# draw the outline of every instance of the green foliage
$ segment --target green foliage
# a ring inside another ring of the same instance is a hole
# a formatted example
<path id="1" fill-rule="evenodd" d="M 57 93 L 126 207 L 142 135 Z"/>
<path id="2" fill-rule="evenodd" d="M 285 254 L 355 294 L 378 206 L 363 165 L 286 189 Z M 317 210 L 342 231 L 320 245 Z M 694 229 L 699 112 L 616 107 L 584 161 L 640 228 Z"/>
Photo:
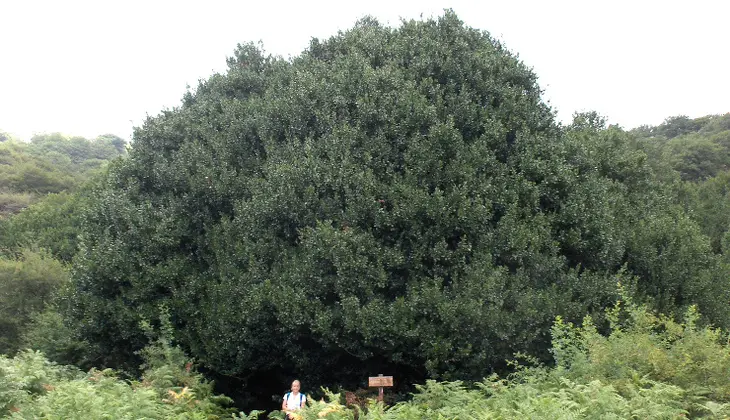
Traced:
<path id="1" fill-rule="evenodd" d="M 643 381 L 648 380 L 672 385 L 682 389 L 681 401 L 685 409 L 694 411 L 697 404 L 712 401 L 726 403 L 730 401 L 730 347 L 725 334 L 714 328 L 697 326 L 699 315 L 695 307 L 689 307 L 683 323 L 679 323 L 665 316 L 655 315 L 644 306 L 635 304 L 630 300 L 617 304 L 608 314 L 611 326 L 609 336 L 600 335 L 590 316 L 585 318 L 581 327 L 577 327 L 558 319 L 552 329 L 554 353 L 559 374 L 578 381 L 599 380 L 616 388 L 621 395 L 628 396 Z"/>
<path id="2" fill-rule="evenodd" d="M 173 336 L 173 330 L 169 318 L 169 310 L 163 306 L 161 311 L 159 332 L 155 332 L 149 323 L 143 322 L 143 329 L 151 336 L 157 336 L 152 345 L 147 346 L 140 352 L 144 362 L 141 367 L 144 372 L 141 384 L 157 391 L 158 397 L 180 410 L 180 414 L 187 413 L 192 408 L 199 412 L 224 416 L 231 414 L 231 410 L 223 408 L 233 402 L 229 397 L 213 394 L 213 384 L 205 380 L 202 375 L 193 368 L 193 362 L 183 351 L 180 347 L 172 344 Z"/>
<path id="3" fill-rule="evenodd" d="M 30 146 L 26 143 L 7 141 L 0 144 L 0 184 L 5 192 L 42 194 L 61 191 L 71 188 L 75 185 L 73 178 L 62 160 L 55 163 L 30 151 Z"/>
<path id="4" fill-rule="evenodd" d="M 0 189 L 0 254 L 17 257 L 24 248 L 48 250 L 55 258 L 69 263 L 78 249 L 78 235 L 82 221 L 82 211 L 86 198 L 83 185 L 93 185 L 92 176 L 100 172 L 107 161 L 127 153 L 124 140 L 112 135 L 101 136 L 95 140 L 87 140 L 79 137 L 67 138 L 59 134 L 35 136 L 30 144 L 10 141 L 0 145 L 0 161 L 6 165 L 0 165 L 0 181 L 4 178 L 6 187 Z"/>
<path id="5" fill-rule="evenodd" d="M 295 418 L 303 420 L 325 419 L 507 419 L 520 418 L 543 419 L 649 419 L 724 418 L 730 414 L 729 393 L 730 344 L 719 330 L 697 326 L 699 315 L 694 307 L 687 311 L 685 323 L 678 323 L 665 316 L 658 315 L 624 297 L 625 301 L 617 303 L 606 315 L 610 328 L 608 337 L 599 334 L 590 317 L 585 318 L 583 326 L 577 327 L 558 318 L 552 328 L 553 352 L 558 366 L 551 368 L 543 366 L 529 367 L 513 362 L 517 369 L 504 379 L 494 374 L 470 388 L 460 381 L 446 382 L 428 381 L 423 385 L 418 385 L 410 400 L 387 407 L 371 400 L 363 406 L 343 406 L 338 395 L 325 391 L 328 401 L 311 401 L 305 409 L 295 412 Z M 283 419 L 283 413 L 276 411 L 269 414 L 270 419 Z"/>
<path id="6" fill-rule="evenodd" d="M 44 249 L 57 259 L 69 263 L 78 250 L 78 235 L 81 229 L 83 210 L 86 199 L 83 189 L 72 194 L 64 192 L 48 195 L 42 200 L 32 205 L 8 219 L 0 222 L 0 228 L 2 232 L 0 239 L 0 249 L 11 255 L 15 254 L 23 248 Z"/>
<path id="7" fill-rule="evenodd" d="M 132 418 L 139 419 L 156 419 L 165 418 L 165 407 L 156 400 L 156 395 L 152 389 L 135 390 L 125 383 L 118 380 L 110 371 L 92 372 L 86 379 L 63 382 L 53 385 L 53 391 L 35 399 L 31 402 L 20 406 L 16 412 L 12 413 L 11 418 L 44 418 L 85 419 Z"/>
<path id="8" fill-rule="evenodd" d="M 42 311 L 31 314 L 29 322 L 23 326 L 20 338 L 20 347 L 40 351 L 50 360 L 54 362 L 88 368 L 93 365 L 93 361 L 84 358 L 90 354 L 89 343 L 77 339 L 75 333 L 64 320 L 56 304 L 50 304 Z"/>
<path id="9" fill-rule="evenodd" d="M 0 192 L 0 223 L 3 223 L 3 217 L 16 213 L 30 205 L 33 200 L 33 195 L 26 192 L 16 193 L 7 191 L 5 192 Z"/>
<path id="10" fill-rule="evenodd" d="M 73 190 L 81 185 L 100 169 L 106 162 L 126 154 L 126 141 L 114 135 L 103 135 L 91 141 L 82 137 L 66 137 L 58 133 L 33 136 L 30 143 L 7 139 L 0 143 L 0 204 L 0 218 L 16 213 L 46 194 Z"/>
<path id="11" fill-rule="evenodd" d="M 43 395 L 53 388 L 52 384 L 65 380 L 72 380 L 80 376 L 80 372 L 72 367 L 62 367 L 48 361 L 41 353 L 32 351 L 22 351 L 12 359 L 0 354 L 0 415 L 6 415 L 17 410 L 22 405 L 28 403 L 35 397 Z"/>
<path id="12" fill-rule="evenodd" d="M 126 142 L 119 137 L 111 134 L 102 135 L 93 140 L 90 140 L 79 136 L 67 137 L 59 133 L 52 133 L 50 134 L 42 134 L 33 136 L 30 141 L 31 146 L 30 149 L 31 153 L 42 156 L 52 156 L 53 151 L 59 155 L 67 157 L 75 164 L 80 164 L 89 160 L 104 161 L 108 161 L 126 153 Z"/>
<path id="13" fill-rule="evenodd" d="M 565 419 L 650 419 L 723 418 L 730 415 L 729 393 L 730 345 L 719 330 L 696 325 L 700 315 L 693 309 L 689 310 L 684 323 L 678 323 L 627 300 L 616 304 L 606 315 L 611 328 L 608 336 L 599 335 L 589 316 L 579 328 L 558 318 L 552 328 L 553 352 L 558 364 L 555 368 L 517 366 L 516 371 L 504 379 L 494 374 L 470 387 L 460 381 L 442 382 L 430 380 L 416 387 L 411 399 L 387 406 L 370 399 L 360 406 L 344 405 L 339 395 L 323 389 L 326 399 L 318 401 L 308 396 L 307 407 L 291 414 L 298 420 L 333 420 L 487 419 L 500 418 Z M 192 419 L 257 419 L 262 412 L 235 413 L 226 407 L 230 399 L 212 394 L 212 388 L 193 367 L 192 362 L 171 340 L 172 328 L 167 310 L 163 308 L 158 329 L 146 322 L 142 327 L 153 339 L 154 344 L 143 350 L 144 373 L 140 381 L 124 382 L 112 370 L 93 370 L 87 374 L 48 362 L 39 352 L 23 351 L 12 359 L 0 355 L 0 413 L 15 418 L 103 419 L 107 418 Z M 283 420 L 284 413 L 273 410 L 267 418 Z"/>
<path id="14" fill-rule="evenodd" d="M 682 179 L 689 180 L 702 180 L 716 175 L 721 172 L 730 168 L 730 149 L 713 141 L 709 138 L 698 135 L 688 135 L 671 139 L 666 145 L 671 156 L 671 164 L 681 175 Z"/>
<path id="15" fill-rule="evenodd" d="M 52 301 L 56 292 L 68 282 L 68 272 L 62 264 L 43 253 L 38 253 L 26 250 L 19 259 L 10 259 L 0 258 L 0 354 L 13 354 L 20 349 L 22 332 L 29 324 L 34 315 L 43 311 L 46 306 Z"/>
<path id="16" fill-rule="evenodd" d="M 730 321 L 725 303 L 730 297 L 728 288 L 714 286 L 723 283 L 728 274 L 728 269 L 717 256 L 713 255 L 709 242 L 694 222 L 674 206 L 668 205 L 664 214 L 657 214 L 652 218 L 639 221 L 634 227 L 627 246 L 627 265 L 633 274 L 638 276 L 638 290 L 641 297 L 653 303 L 654 307 L 664 313 L 681 314 L 690 304 L 699 304 L 716 324 L 728 326 Z"/>
<path id="17" fill-rule="evenodd" d="M 611 386 L 596 380 L 584 383 L 577 383 L 565 378 L 559 378 L 543 382 L 539 379 L 532 379 L 528 382 L 512 384 L 505 384 L 501 382 L 484 383 L 491 394 L 486 404 L 489 410 L 486 417 L 493 416 L 497 418 L 581 419 L 611 418 L 615 419 L 636 418 L 656 419 L 669 418 L 682 418 L 686 412 L 679 401 L 683 394 L 682 390 L 674 386 L 648 381 L 639 381 L 626 396 L 620 394 Z"/>
<path id="18" fill-rule="evenodd" d="M 661 135 L 669 139 L 699 131 L 702 127 L 699 121 L 693 120 L 683 115 L 678 116 L 668 117 L 657 129 L 657 134 Z"/>
<path id="19" fill-rule="evenodd" d="M 709 237 L 712 250 L 719 254 L 726 254 L 728 250 L 725 240 L 727 233 L 730 229 L 730 172 L 726 171 L 719 174 L 715 177 L 699 183 L 684 183 L 678 186 L 678 201 L 687 209 L 687 213 L 696 221 L 702 230 L 702 233 Z"/>
<path id="20" fill-rule="evenodd" d="M 328 394 L 329 403 L 322 401 L 315 401 L 307 407 L 294 413 L 294 418 L 298 420 L 326 419 L 331 420 L 357 419 L 366 420 L 463 419 L 618 419 L 636 418 L 649 419 L 683 419 L 688 412 L 682 406 L 683 391 L 678 387 L 646 380 L 639 380 L 627 396 L 620 395 L 612 386 L 596 380 L 585 383 L 579 383 L 544 372 L 533 371 L 519 381 L 507 381 L 494 377 L 477 384 L 479 389 L 468 389 L 460 382 L 444 382 L 428 381 L 424 386 L 418 386 L 412 400 L 387 407 L 373 401 L 364 409 L 343 406 L 338 403 L 339 395 Z M 283 412 L 274 412 L 268 415 L 270 419 L 284 419 Z M 729 412 L 726 407 L 718 404 L 715 408 L 718 414 Z"/>
<path id="21" fill-rule="evenodd" d="M 640 296 L 655 296 L 661 310 L 677 313 L 694 302 L 718 325 L 730 324 L 722 305 L 730 289 L 695 224 L 672 203 L 672 191 L 658 181 L 637 139 L 617 127 L 607 127 L 597 114 L 578 115 L 574 125 L 560 128 L 541 97 L 536 75 L 488 34 L 465 26 L 451 11 L 439 19 L 405 22 L 394 30 L 367 18 L 329 40 L 313 40 L 307 50 L 291 61 L 268 56 L 252 45 L 238 46 L 225 74 L 216 74 L 185 95 L 182 106 L 149 119 L 135 133 L 135 146 L 128 159 L 113 163 L 91 192 L 83 210 L 83 240 L 74 261 L 74 301 L 66 314 L 103 365 L 133 367 L 138 363 L 133 355 L 149 342 L 139 325 L 143 318 L 157 323 L 159 303 L 168 305 L 178 342 L 214 375 L 237 378 L 260 401 L 268 401 L 295 372 L 307 383 L 354 385 L 373 372 L 400 371 L 405 384 L 427 378 L 477 380 L 503 364 L 518 349 L 548 360 L 549 328 L 556 314 L 575 320 L 615 302 L 617 276 L 636 277 L 635 287 Z"/>
<path id="22" fill-rule="evenodd" d="M 670 117 L 657 127 L 643 126 L 631 131 L 654 162 L 665 162 L 674 170 L 678 172 L 683 180 L 692 181 L 700 181 L 715 176 L 724 171 L 730 169 L 730 114 L 712 115 L 694 119 L 683 116 Z"/>
<path id="23" fill-rule="evenodd" d="M 233 410 L 225 407 L 232 402 L 228 397 L 213 394 L 212 385 L 193 369 L 190 362 L 178 346 L 173 346 L 163 334 L 154 345 L 144 349 L 145 371 L 140 381 L 130 383 L 119 379 L 114 371 L 92 369 L 86 375 L 74 368 L 58 366 L 48 361 L 41 353 L 29 351 L 22 352 L 12 359 L 0 355 L 0 415 L 7 415 L 11 418 L 98 419 L 120 418 L 139 419 L 209 419 L 231 418 L 234 414 Z"/>

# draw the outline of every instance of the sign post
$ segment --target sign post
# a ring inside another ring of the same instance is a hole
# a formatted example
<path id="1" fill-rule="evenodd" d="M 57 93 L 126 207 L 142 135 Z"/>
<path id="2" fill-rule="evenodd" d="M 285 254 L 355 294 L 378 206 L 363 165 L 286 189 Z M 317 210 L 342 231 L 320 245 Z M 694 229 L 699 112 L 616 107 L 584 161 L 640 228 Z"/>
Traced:
<path id="1" fill-rule="evenodd" d="M 393 387 L 393 376 L 383 376 L 383 374 L 380 374 L 376 377 L 369 377 L 368 387 L 378 387 L 379 391 L 378 397 L 378 401 L 383 402 L 384 396 L 384 387 Z"/>

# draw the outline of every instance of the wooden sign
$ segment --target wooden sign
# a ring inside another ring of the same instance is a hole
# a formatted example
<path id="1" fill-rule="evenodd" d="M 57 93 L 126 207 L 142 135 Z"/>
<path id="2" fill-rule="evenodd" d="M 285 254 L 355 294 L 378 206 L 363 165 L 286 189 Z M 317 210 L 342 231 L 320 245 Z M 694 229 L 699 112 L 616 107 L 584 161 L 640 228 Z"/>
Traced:
<path id="1" fill-rule="evenodd" d="M 368 387 L 393 387 L 393 376 L 378 376 L 376 377 L 369 377 Z"/>
<path id="2" fill-rule="evenodd" d="M 371 387 L 378 387 L 378 401 L 384 402 L 384 387 L 393 387 L 393 376 L 384 376 L 380 374 L 376 377 L 369 377 L 368 386 Z"/>

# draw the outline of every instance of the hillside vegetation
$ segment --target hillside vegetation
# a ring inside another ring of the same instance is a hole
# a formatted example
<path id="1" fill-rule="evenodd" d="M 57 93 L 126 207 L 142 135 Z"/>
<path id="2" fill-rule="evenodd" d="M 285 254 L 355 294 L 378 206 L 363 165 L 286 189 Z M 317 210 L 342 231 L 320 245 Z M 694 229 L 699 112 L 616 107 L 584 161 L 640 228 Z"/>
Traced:
<path id="1" fill-rule="evenodd" d="M 76 239 L 80 214 L 77 210 L 80 194 L 76 192 L 95 175 L 100 173 L 109 161 L 127 154 L 126 141 L 112 134 L 100 136 L 92 140 L 77 136 L 69 137 L 57 133 L 34 135 L 29 142 L 18 141 L 7 135 L 0 136 L 0 228 L 0 253 L 19 255 L 24 247 L 45 248 L 51 250 L 54 256 L 68 262 L 76 251 Z"/>
<path id="2" fill-rule="evenodd" d="M 92 140 L 81 137 L 66 137 L 58 133 L 33 136 L 29 143 L 14 140 L 8 135 L 0 136 L 0 218 L 18 212 L 47 194 L 71 191 L 78 187 L 105 163 L 119 156 L 126 154 L 126 141 L 114 135 L 104 135 Z"/>

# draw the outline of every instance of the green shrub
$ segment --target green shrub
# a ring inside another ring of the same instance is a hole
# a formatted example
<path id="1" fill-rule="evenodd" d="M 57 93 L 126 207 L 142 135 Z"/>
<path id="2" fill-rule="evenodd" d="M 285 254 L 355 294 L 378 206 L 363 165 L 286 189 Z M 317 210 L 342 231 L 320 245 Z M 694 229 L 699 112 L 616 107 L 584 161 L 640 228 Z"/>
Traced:
<path id="1" fill-rule="evenodd" d="M 34 195 L 27 192 L 16 192 L 0 191 L 0 218 L 16 213 L 29 206 L 34 200 Z"/>
<path id="2" fill-rule="evenodd" d="M 698 327 L 699 314 L 694 306 L 688 309 L 684 322 L 680 323 L 667 316 L 654 314 L 645 306 L 637 305 L 625 297 L 605 314 L 610 329 L 608 336 L 601 335 L 590 317 L 586 317 L 582 326 L 577 327 L 558 318 L 552 328 L 553 354 L 558 366 L 551 368 L 540 365 L 530 367 L 512 362 L 518 369 L 506 378 L 494 375 L 470 388 L 460 381 L 450 382 L 427 381 L 425 385 L 417 385 L 411 400 L 388 407 L 373 401 L 364 409 L 343 407 L 338 396 L 327 392 L 329 402 L 315 401 L 296 414 L 301 420 L 326 419 L 475 419 L 646 419 L 725 418 L 730 415 L 730 406 L 727 402 L 730 383 L 730 349 L 723 333 L 710 327 Z M 275 411 L 268 418 L 283 419 L 284 413 Z M 537 363 L 535 358 L 527 358 L 532 363 Z"/>
<path id="3" fill-rule="evenodd" d="M 143 327 L 150 336 L 157 335 L 157 339 L 151 345 L 146 347 L 140 352 L 144 362 L 142 366 L 144 372 L 140 384 L 136 382 L 134 386 L 152 390 L 157 394 L 158 399 L 168 404 L 168 410 L 177 415 L 194 413 L 228 417 L 233 413 L 232 409 L 226 408 L 234 401 L 226 396 L 214 394 L 212 384 L 193 368 L 193 362 L 183 351 L 180 347 L 172 344 L 173 336 L 168 310 L 163 307 L 161 311 L 159 332 L 155 332 L 148 323 L 144 323 Z"/>
<path id="4" fill-rule="evenodd" d="M 660 183 L 632 138 L 618 127 L 603 128 L 599 115 L 579 115 L 573 127 L 561 127 L 541 97 L 536 75 L 487 33 L 465 26 L 452 11 L 439 18 L 405 22 L 393 29 L 368 18 L 328 40 L 313 40 L 307 50 L 289 61 L 267 56 L 253 44 L 241 45 L 230 59 L 227 72 L 214 75 L 186 94 L 180 107 L 151 118 L 136 133 L 130 158 L 113 163 L 91 191 L 83 211 L 83 240 L 74 261 L 75 317 L 81 336 L 100 347 L 109 365 L 135 365 L 134 354 L 145 344 L 138 317 L 152 317 L 159 303 L 168 303 L 176 318 L 180 343 L 218 377 L 257 382 L 240 399 L 267 401 L 295 371 L 304 382 L 355 388 L 363 377 L 384 368 L 397 370 L 406 384 L 432 378 L 478 380 L 518 350 L 549 359 L 549 328 L 558 313 L 574 320 L 615 302 L 615 276 L 624 264 L 645 297 L 656 296 L 667 313 L 694 302 L 718 325 L 730 325 L 730 317 L 715 302 L 730 301 L 728 277 L 710 275 L 717 266 L 706 238 L 681 209 L 671 205 L 671 189 Z"/>
<path id="5" fill-rule="evenodd" d="M 28 351 L 21 352 L 13 359 L 0 355 L 0 415 L 8 415 L 12 418 L 35 419 L 39 418 L 62 419 L 207 419 L 232 418 L 234 410 L 226 407 L 231 401 L 228 397 L 213 394 L 212 385 L 193 369 L 190 362 L 179 347 L 173 345 L 163 336 L 153 345 L 145 349 L 146 370 L 140 381 L 129 382 L 120 379 L 112 369 L 99 370 L 93 369 L 84 375 L 77 368 L 60 366 L 48 361 L 40 352 Z"/>
<path id="6" fill-rule="evenodd" d="M 643 379 L 633 386 L 629 395 L 623 397 L 612 386 L 597 380 L 586 383 L 577 383 L 543 369 L 535 369 L 514 382 L 493 377 L 479 384 L 478 389 L 467 389 L 460 381 L 444 382 L 428 381 L 424 386 L 419 386 L 411 401 L 399 403 L 389 408 L 372 400 L 365 410 L 347 408 L 338 403 L 339 395 L 327 393 L 329 402 L 313 401 L 305 408 L 296 412 L 296 418 L 302 420 L 328 419 L 335 420 L 357 418 L 361 420 L 466 419 L 623 419 L 631 418 L 652 419 L 681 419 L 688 413 L 681 404 L 684 393 L 679 387 Z M 269 415 L 270 419 L 284 419 L 284 413 L 277 411 Z M 715 407 L 719 412 L 726 407 Z"/>
<path id="7" fill-rule="evenodd" d="M 610 333 L 607 337 L 599 334 L 590 317 L 585 317 L 582 327 L 577 327 L 558 318 L 552 330 L 553 349 L 559 373 L 572 380 L 581 381 L 596 379 L 612 385 L 624 396 L 628 396 L 639 382 L 645 380 L 660 382 L 681 388 L 685 391 L 684 404 L 689 408 L 696 402 L 711 400 L 718 402 L 730 402 L 730 347 L 723 333 L 708 326 L 700 328 L 696 325 L 699 315 L 695 307 L 687 309 L 684 322 L 680 323 L 666 316 L 653 314 L 646 306 L 634 304 L 630 299 L 626 299 L 607 312 L 610 323 Z"/>
<path id="8" fill-rule="evenodd" d="M 6 354 L 11 355 L 20 349 L 22 333 L 30 322 L 33 315 L 43 311 L 45 307 L 49 304 L 60 287 L 68 282 L 68 274 L 64 265 L 44 253 L 35 252 L 25 249 L 19 259 L 0 258 L 0 354 Z"/>
<path id="9" fill-rule="evenodd" d="M 0 354 L 0 416 L 16 410 L 22 405 L 29 402 L 32 397 L 40 396 L 53 389 L 55 384 L 63 380 L 67 380 L 79 377 L 80 371 L 72 367 L 57 365 L 49 361 L 39 352 L 27 350 L 19 353 L 12 359 Z"/>
<path id="10" fill-rule="evenodd" d="M 730 415 L 730 404 L 725 403 L 727 380 L 722 377 L 727 365 L 727 345 L 718 329 L 696 327 L 697 311 L 689 310 L 684 323 L 678 323 L 627 300 L 607 312 L 611 334 L 602 337 L 588 317 L 581 328 L 557 319 L 553 328 L 553 350 L 557 363 L 556 368 L 518 366 L 514 373 L 505 378 L 494 375 L 471 387 L 459 381 L 447 382 L 428 381 L 417 387 L 410 400 L 387 406 L 370 399 L 364 407 L 348 407 L 340 403 L 341 397 L 325 389 L 326 401 L 309 398 L 307 407 L 297 412 L 295 419 L 304 420 L 517 419 L 647 419 L 720 418 Z M 38 352 L 21 352 L 14 358 L 0 357 L 0 410 L 12 418 L 106 419 L 112 418 L 147 419 L 257 419 L 261 412 L 233 414 L 228 397 L 214 395 L 210 384 L 193 367 L 193 363 L 173 341 L 168 312 L 163 308 L 158 329 L 143 322 L 143 328 L 154 341 L 140 353 L 145 362 L 141 379 L 130 383 L 119 379 L 112 370 L 92 370 L 87 374 L 51 363 Z M 284 412 L 276 411 L 269 414 L 270 419 L 284 419 Z"/>
<path id="11" fill-rule="evenodd" d="M 51 305 L 43 311 L 31 315 L 30 321 L 24 328 L 20 339 L 22 347 L 40 351 L 51 361 L 63 364 L 69 364 L 91 368 L 91 362 L 83 358 L 84 350 L 89 344 L 75 338 L 74 332 L 66 325 L 61 315 L 55 306 Z"/>
<path id="12" fill-rule="evenodd" d="M 153 419 L 164 418 L 165 408 L 157 399 L 153 389 L 134 389 L 126 383 L 119 380 L 109 371 L 92 371 L 86 378 L 59 383 L 51 391 L 27 404 L 22 405 L 17 412 L 12 413 L 11 418 L 43 418 L 66 419 Z"/>
<path id="13" fill-rule="evenodd" d="M 81 215 L 85 199 L 82 192 L 71 194 L 63 192 L 56 194 L 48 194 L 43 199 L 4 221 L 5 226 L 4 237 L 0 238 L 0 248 L 4 248 L 10 251 L 16 251 L 20 248 L 44 248 L 57 259 L 69 263 L 78 249 L 78 236 L 81 224 Z"/>

